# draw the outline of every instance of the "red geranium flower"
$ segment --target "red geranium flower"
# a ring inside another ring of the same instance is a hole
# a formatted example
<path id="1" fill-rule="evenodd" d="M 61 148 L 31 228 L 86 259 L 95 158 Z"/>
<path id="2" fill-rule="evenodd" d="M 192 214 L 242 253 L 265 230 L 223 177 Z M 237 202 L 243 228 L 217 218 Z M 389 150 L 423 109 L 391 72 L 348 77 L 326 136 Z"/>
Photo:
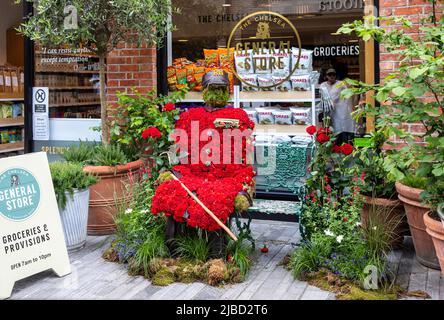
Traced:
<path id="1" fill-rule="evenodd" d="M 330 138 L 327 134 L 321 133 L 317 135 L 317 141 L 322 144 L 330 140 Z"/>
<path id="2" fill-rule="evenodd" d="M 162 135 L 160 131 L 155 127 L 149 127 L 143 131 L 142 136 L 143 139 L 148 139 L 146 138 L 152 137 L 158 139 L 156 138 L 161 138 Z"/>
<path id="3" fill-rule="evenodd" d="M 341 147 L 337 146 L 339 145 L 333 144 L 333 150 L 332 148 L 333 153 L 341 153 L 342 151 Z"/>
<path id="4" fill-rule="evenodd" d="M 317 133 L 318 135 L 323 133 L 324 134 L 328 134 L 332 133 L 331 129 L 327 127 L 323 127 L 319 128 L 319 129 Z"/>
<path id="5" fill-rule="evenodd" d="M 314 135 L 312 134 L 316 133 L 316 126 L 312 125 L 310 127 L 309 125 L 306 129 L 306 132 L 311 135 Z"/>
<path id="6" fill-rule="evenodd" d="M 353 151 L 353 146 L 349 144 L 345 144 L 341 146 L 341 152 L 345 155 L 350 155 Z"/>
<path id="7" fill-rule="evenodd" d="M 175 109 L 175 105 L 173 103 L 169 102 L 167 103 L 163 106 L 163 111 L 171 111 Z"/>

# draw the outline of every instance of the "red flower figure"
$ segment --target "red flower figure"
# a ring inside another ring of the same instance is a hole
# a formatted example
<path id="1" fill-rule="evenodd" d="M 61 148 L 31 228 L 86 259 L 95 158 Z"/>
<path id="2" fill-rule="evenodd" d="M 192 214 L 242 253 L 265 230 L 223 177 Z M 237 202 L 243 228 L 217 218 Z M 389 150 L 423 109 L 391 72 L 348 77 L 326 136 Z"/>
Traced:
<path id="1" fill-rule="evenodd" d="M 353 146 L 349 144 L 345 144 L 341 146 L 341 152 L 345 155 L 350 155 L 353 151 Z"/>
<path id="2" fill-rule="evenodd" d="M 163 111 L 171 111 L 175 109 L 175 105 L 173 103 L 169 102 L 167 103 L 163 106 Z"/>
<path id="3" fill-rule="evenodd" d="M 152 137 L 156 139 L 159 138 L 161 138 L 162 135 L 160 131 L 155 127 L 149 127 L 143 131 L 142 136 L 143 139 L 148 139 L 146 138 Z"/>
<path id="4" fill-rule="evenodd" d="M 310 127 L 309 125 L 306 129 L 306 132 L 311 135 L 315 134 L 317 130 L 316 127 L 317 126 L 312 125 Z"/>
<path id="5" fill-rule="evenodd" d="M 317 135 L 317 141 L 322 144 L 330 140 L 330 138 L 327 134 L 321 133 Z"/>

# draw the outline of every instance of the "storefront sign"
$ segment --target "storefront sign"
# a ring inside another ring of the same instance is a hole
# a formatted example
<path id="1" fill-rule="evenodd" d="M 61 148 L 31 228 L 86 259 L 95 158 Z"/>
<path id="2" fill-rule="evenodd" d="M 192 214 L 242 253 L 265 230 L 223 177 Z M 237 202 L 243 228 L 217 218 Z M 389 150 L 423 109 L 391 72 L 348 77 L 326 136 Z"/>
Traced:
<path id="1" fill-rule="evenodd" d="M 49 91 L 48 87 L 33 87 L 33 140 L 49 140 Z"/>
<path id="2" fill-rule="evenodd" d="M 51 269 L 60 277 L 69 274 L 71 270 L 62 227 L 47 158 L 44 152 L 0 159 L 0 281 L 0 299 L 6 299 L 11 295 L 14 284 L 17 281 L 46 270 Z"/>
<path id="3" fill-rule="evenodd" d="M 249 86 L 264 89 L 277 87 L 289 80 L 298 67 L 301 56 L 301 43 L 299 35 L 294 25 L 286 18 L 280 14 L 268 11 L 261 11 L 249 15 L 242 19 L 233 29 L 228 39 L 227 48 L 234 48 L 235 52 L 235 56 L 244 56 L 241 66 L 238 62 L 232 70 L 239 80 Z M 279 73 L 284 75 L 282 81 L 274 83 L 270 85 L 256 85 L 245 81 L 235 70 L 240 67 L 247 73 L 253 73 L 253 69 L 258 73 Z M 294 63 L 292 68 L 290 68 L 290 59 L 293 54 Z M 250 57 L 250 50 L 252 53 Z"/>
<path id="4" fill-rule="evenodd" d="M 328 57 L 349 56 L 359 56 L 360 52 L 360 48 L 359 45 L 338 45 L 334 46 L 321 46 L 315 47 L 313 51 L 313 55 L 316 57 Z"/>
<path id="5" fill-rule="evenodd" d="M 323 12 L 340 11 L 356 10 L 357 9 L 361 10 L 364 9 L 364 4 L 365 0 L 330 0 L 326 1 L 320 1 L 319 6 L 319 11 Z"/>

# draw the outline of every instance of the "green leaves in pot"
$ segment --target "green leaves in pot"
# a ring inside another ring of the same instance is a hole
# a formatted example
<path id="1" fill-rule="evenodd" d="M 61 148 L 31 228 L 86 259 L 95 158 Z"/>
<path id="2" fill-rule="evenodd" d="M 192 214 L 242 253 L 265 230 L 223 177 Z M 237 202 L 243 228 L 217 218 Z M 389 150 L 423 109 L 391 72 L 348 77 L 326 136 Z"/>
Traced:
<path id="1" fill-rule="evenodd" d="M 112 166 L 129 163 L 130 159 L 126 156 L 124 152 L 119 145 L 101 145 L 103 144 L 96 145 L 82 142 L 78 145 L 71 146 L 63 152 L 62 157 L 68 162 L 73 163 L 77 163 L 81 165 L 108 166 Z"/>
<path id="2" fill-rule="evenodd" d="M 58 205 L 60 210 L 63 210 L 65 208 L 67 199 L 67 193 L 73 196 L 75 190 L 82 190 L 87 188 L 98 181 L 98 178 L 94 176 L 89 173 L 84 172 L 81 165 L 79 164 L 64 162 L 55 162 L 50 164 L 50 169 Z"/>

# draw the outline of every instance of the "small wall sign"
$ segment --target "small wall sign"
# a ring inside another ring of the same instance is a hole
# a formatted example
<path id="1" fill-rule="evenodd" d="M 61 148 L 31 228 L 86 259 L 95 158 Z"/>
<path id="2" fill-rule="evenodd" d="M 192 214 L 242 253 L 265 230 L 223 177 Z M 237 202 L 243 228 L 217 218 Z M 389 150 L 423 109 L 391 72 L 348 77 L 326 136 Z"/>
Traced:
<path id="1" fill-rule="evenodd" d="M 50 172 L 46 153 L 41 152 L 25 155 L 0 159 L 0 300 L 10 297 L 15 282 L 51 268 L 60 277 L 70 273 L 71 269 Z"/>

